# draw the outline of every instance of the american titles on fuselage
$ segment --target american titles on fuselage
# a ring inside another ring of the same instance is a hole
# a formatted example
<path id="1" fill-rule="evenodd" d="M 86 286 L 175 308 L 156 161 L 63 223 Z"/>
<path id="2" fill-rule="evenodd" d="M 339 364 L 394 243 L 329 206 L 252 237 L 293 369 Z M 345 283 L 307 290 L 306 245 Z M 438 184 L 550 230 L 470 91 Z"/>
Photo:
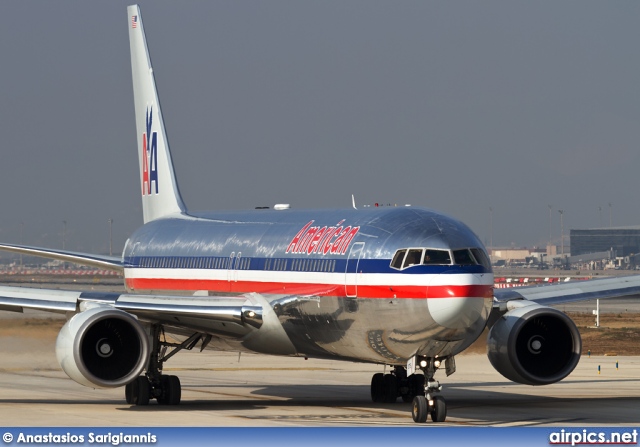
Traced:
<path id="1" fill-rule="evenodd" d="M 334 226 L 312 226 L 315 220 L 308 222 L 295 236 L 288 245 L 285 253 L 302 254 L 313 254 L 315 253 L 325 255 L 330 254 L 345 255 L 350 244 L 360 230 L 360 226 L 341 226 L 346 221 L 343 219 Z"/>

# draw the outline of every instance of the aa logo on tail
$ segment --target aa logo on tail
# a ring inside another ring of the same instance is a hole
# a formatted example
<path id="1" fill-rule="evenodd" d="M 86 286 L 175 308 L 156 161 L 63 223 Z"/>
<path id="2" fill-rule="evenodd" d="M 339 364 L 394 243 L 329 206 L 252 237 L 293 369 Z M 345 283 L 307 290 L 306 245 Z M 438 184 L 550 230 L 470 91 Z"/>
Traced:
<path id="1" fill-rule="evenodd" d="M 157 156 L 157 132 L 151 132 L 153 114 L 152 109 L 147 109 L 146 120 L 146 131 L 143 135 L 142 148 L 142 167 L 143 171 L 142 182 L 142 195 L 152 195 L 152 183 L 155 183 L 155 190 L 154 194 L 158 194 L 158 179 Z"/>

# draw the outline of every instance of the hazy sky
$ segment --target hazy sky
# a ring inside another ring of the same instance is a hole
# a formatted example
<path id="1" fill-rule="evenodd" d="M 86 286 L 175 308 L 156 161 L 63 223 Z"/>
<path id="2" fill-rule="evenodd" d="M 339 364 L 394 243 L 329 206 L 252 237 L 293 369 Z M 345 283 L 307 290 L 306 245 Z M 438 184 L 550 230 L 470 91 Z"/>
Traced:
<path id="1" fill-rule="evenodd" d="M 560 239 L 560 209 L 564 209 L 564 229 L 609 226 L 610 202 L 613 225 L 640 225 L 638 170 L 640 163 L 640 1 L 284 1 L 266 1 L 140 1 L 141 9 L 180 188 L 190 210 L 241 209 L 286 202 L 297 208 L 350 207 L 353 192 L 358 203 L 409 203 L 441 210 L 466 222 L 487 244 L 491 238 L 489 208 L 493 208 L 493 245 L 533 246 Z M 113 218 L 114 245 L 119 251 L 130 233 L 142 223 L 128 36 L 127 1 L 5 1 L 0 3 L 0 192 L 0 241 L 19 242 L 22 221 L 25 244 L 61 248 L 64 221 L 67 221 L 67 249 L 95 252 L 108 252 L 108 218 Z M 548 204 L 553 206 L 550 229 Z"/>

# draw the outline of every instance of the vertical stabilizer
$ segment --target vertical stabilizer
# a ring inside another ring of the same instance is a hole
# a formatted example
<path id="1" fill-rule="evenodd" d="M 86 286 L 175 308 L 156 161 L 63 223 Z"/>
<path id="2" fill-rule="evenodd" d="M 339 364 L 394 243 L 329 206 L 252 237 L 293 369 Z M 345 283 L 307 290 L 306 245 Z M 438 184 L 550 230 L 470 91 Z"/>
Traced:
<path id="1" fill-rule="evenodd" d="M 145 223 L 168 215 L 187 212 L 181 197 L 176 180 L 154 78 L 139 8 L 136 4 L 127 7 L 135 110 L 136 128 L 138 143 L 138 155 L 140 166 L 140 188 L 142 195 L 143 214 Z"/>

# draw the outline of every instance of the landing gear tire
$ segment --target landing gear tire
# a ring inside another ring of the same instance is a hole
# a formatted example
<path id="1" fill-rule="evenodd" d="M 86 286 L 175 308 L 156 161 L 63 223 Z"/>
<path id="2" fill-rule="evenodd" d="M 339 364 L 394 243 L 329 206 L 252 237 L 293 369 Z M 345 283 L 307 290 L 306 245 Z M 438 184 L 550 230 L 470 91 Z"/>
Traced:
<path id="1" fill-rule="evenodd" d="M 445 366 L 448 375 L 452 374 L 455 370 L 455 361 L 453 357 L 435 358 L 417 355 L 413 358 L 414 364 L 422 370 L 423 375 L 416 374 L 409 377 L 407 393 L 415 391 L 418 395 L 414 398 L 412 406 L 412 415 L 415 422 L 425 422 L 429 414 L 433 422 L 440 423 L 445 421 L 447 413 L 446 403 L 443 397 L 437 394 L 443 389 L 438 381 L 434 379 L 434 374 L 441 366 Z M 422 387 L 421 391 L 416 388 L 419 383 Z"/>
<path id="2" fill-rule="evenodd" d="M 425 396 L 417 396 L 413 399 L 412 410 L 412 415 L 414 422 L 419 423 L 425 423 L 427 419 L 429 411 L 428 402 Z"/>
<path id="3" fill-rule="evenodd" d="M 140 376 L 125 386 L 125 392 L 126 402 L 131 405 L 144 406 L 149 404 L 151 389 L 150 381 L 144 376 Z"/>
<path id="4" fill-rule="evenodd" d="M 125 386 L 125 395 L 126 403 L 130 405 L 134 405 L 134 396 L 133 398 L 134 393 L 133 386 L 134 388 L 133 381 Z"/>
<path id="5" fill-rule="evenodd" d="M 384 391 L 384 374 L 378 373 L 373 375 L 371 383 L 371 397 L 373 402 L 383 402 L 385 394 Z"/>
<path id="6" fill-rule="evenodd" d="M 407 403 L 412 402 L 413 398 L 418 395 L 423 391 L 424 387 L 424 375 L 420 374 L 412 374 L 407 378 L 407 382 L 408 388 L 406 394 L 401 395 L 403 402 Z"/>
<path id="7" fill-rule="evenodd" d="M 171 375 L 162 375 L 160 383 L 160 394 L 157 398 L 158 404 L 163 405 L 177 405 L 180 403 L 181 395 L 181 385 L 178 377 Z"/>
<path id="8" fill-rule="evenodd" d="M 192 350 L 200 341 L 204 350 L 212 337 L 203 333 L 196 332 L 181 343 L 173 343 L 166 340 L 163 327 L 159 324 L 155 324 L 150 327 L 152 342 L 150 357 L 146 370 L 146 375 L 139 377 L 125 387 L 125 395 L 127 403 L 134 405 L 147 405 L 150 399 L 156 399 L 159 405 L 178 405 L 181 400 L 181 386 L 179 378 L 175 376 L 162 374 L 163 365 L 170 358 L 182 349 Z M 167 355 L 167 348 L 173 348 Z"/>
<path id="9" fill-rule="evenodd" d="M 398 396 L 397 383 L 397 379 L 395 375 L 391 374 L 387 374 L 383 376 L 384 392 L 384 403 L 392 403 L 396 402 Z"/>
<path id="10" fill-rule="evenodd" d="M 446 418 L 446 414 L 447 412 L 445 399 L 441 396 L 435 396 L 433 399 L 433 406 L 430 411 L 432 422 L 444 422 Z"/>

